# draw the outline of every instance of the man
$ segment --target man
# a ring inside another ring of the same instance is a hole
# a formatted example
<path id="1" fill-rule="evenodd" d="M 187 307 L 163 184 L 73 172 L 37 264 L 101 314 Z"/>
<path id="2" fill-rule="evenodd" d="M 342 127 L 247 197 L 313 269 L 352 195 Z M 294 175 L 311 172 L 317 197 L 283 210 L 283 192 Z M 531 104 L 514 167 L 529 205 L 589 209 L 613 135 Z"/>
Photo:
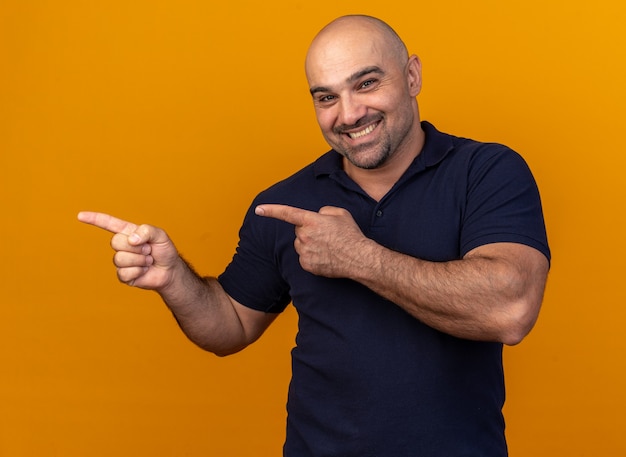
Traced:
<path id="1" fill-rule="evenodd" d="M 164 231 L 148 225 L 137 226 L 101 213 L 80 213 L 79 219 L 115 233 L 112 240 L 119 279 L 126 284 L 158 291 L 191 341 L 220 356 L 237 352 L 256 340 L 291 301 L 299 313 L 299 329 L 292 355 L 293 373 L 289 390 L 287 436 L 284 451 L 286 456 L 502 456 L 507 454 L 501 410 L 504 400 L 502 344 L 518 344 L 532 328 L 539 312 L 549 265 L 549 253 L 538 191 L 529 169 L 519 155 L 502 145 L 480 143 L 444 134 L 420 119 L 416 98 L 421 88 L 421 64 L 389 26 L 373 17 L 345 16 L 330 23 L 314 38 L 306 58 L 306 74 L 321 131 L 333 149 L 299 172 L 261 193 L 254 201 L 244 221 L 236 254 L 220 278 L 202 278 L 182 259 Z"/>

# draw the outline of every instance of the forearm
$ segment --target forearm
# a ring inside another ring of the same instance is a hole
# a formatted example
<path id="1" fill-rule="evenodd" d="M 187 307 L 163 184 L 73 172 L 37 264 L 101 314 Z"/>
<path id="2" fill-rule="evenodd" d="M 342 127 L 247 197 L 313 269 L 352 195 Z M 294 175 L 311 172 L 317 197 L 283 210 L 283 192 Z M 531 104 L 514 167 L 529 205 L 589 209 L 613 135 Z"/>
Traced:
<path id="1" fill-rule="evenodd" d="M 368 239 L 359 255 L 359 264 L 353 264 L 349 276 L 396 304 L 424 323 L 443 332 L 462 338 L 517 344 L 530 331 L 536 319 L 543 293 L 545 282 L 540 279 L 547 273 L 547 266 L 540 262 L 537 271 L 530 271 L 506 259 L 488 255 L 489 248 L 485 249 L 486 253 L 466 256 L 463 260 L 444 262 L 429 262 L 389 250 Z M 501 249 L 514 249 L 518 247 L 504 245 Z"/>
<path id="2" fill-rule="evenodd" d="M 481 246 L 469 252 L 461 260 L 445 262 L 429 262 L 390 250 L 365 237 L 348 211 L 338 207 L 323 207 L 317 213 L 283 205 L 260 205 L 256 210 L 258 215 L 275 218 L 296 225 L 294 247 L 304 270 L 323 277 L 354 279 L 396 304 L 427 325 L 446 333 L 462 338 L 516 344 L 530 331 L 538 315 L 548 270 L 548 261 L 544 254 L 531 247 L 515 243 L 494 243 Z"/>
<path id="3" fill-rule="evenodd" d="M 239 351 L 249 344 L 245 331 L 229 297 L 224 291 L 215 278 L 207 278 L 199 276 L 183 258 L 173 269 L 171 280 L 167 285 L 157 291 L 173 314 L 181 329 L 191 341 L 206 350 L 221 356 L 230 354 Z"/>

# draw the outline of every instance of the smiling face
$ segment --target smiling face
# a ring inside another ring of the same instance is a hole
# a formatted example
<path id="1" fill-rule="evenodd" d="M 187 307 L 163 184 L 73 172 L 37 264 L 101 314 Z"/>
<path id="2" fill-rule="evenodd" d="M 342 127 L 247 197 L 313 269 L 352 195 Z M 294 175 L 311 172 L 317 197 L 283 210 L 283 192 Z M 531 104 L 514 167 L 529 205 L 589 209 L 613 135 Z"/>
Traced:
<path id="1" fill-rule="evenodd" d="M 397 36 L 373 18 L 354 16 L 338 19 L 321 31 L 311 44 L 306 62 L 306 73 L 314 103 L 317 119 L 323 135 L 330 146 L 346 158 L 346 167 L 354 166 L 363 169 L 377 169 L 390 163 L 398 155 L 417 155 L 419 151 L 419 115 L 415 98 L 421 87 L 421 70 L 419 61 L 416 56 L 407 57 L 406 49 Z"/>

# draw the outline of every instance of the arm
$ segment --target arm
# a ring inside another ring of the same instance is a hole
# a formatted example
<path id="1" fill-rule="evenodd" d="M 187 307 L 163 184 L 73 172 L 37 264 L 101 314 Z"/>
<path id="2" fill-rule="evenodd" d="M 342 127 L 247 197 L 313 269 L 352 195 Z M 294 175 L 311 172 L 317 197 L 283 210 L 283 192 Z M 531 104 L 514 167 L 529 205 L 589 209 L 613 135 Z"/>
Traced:
<path id="1" fill-rule="evenodd" d="M 346 274 L 403 308 L 412 315 L 433 328 L 465 339 L 497 341 L 512 345 L 519 343 L 532 328 L 537 318 L 542 300 L 548 269 L 548 262 L 544 255 L 535 249 L 524 245 L 511 243 L 497 243 L 481 246 L 471 251 L 461 260 L 445 262 L 429 262 L 407 256 L 387 249 L 370 240 L 361 250 L 360 262 L 353 262 Z"/>
<path id="2" fill-rule="evenodd" d="M 430 262 L 411 257 L 388 249 L 365 237 L 347 211 L 339 208 L 325 207 L 317 213 L 280 205 L 260 205 L 256 214 L 277 218 L 295 225 L 296 239 L 294 245 L 300 257 L 300 263 L 305 270 L 322 276 L 350 278 L 359 282 L 396 304 L 427 325 L 460 338 L 517 344 L 530 331 L 538 315 L 548 270 L 548 262 L 544 255 L 529 246 L 511 243 L 498 243 L 481 246 L 471 251 L 461 260 L 446 262 Z"/>
<path id="3" fill-rule="evenodd" d="M 269 314 L 247 308 L 233 299 L 224 291 L 215 278 L 202 278 L 193 269 L 179 254 L 174 245 L 163 230 L 149 225 L 138 226 L 102 213 L 83 212 L 77 217 L 80 221 L 115 233 L 110 244 L 116 252 L 114 258 L 119 280 L 128 285 L 155 291 L 160 295 L 175 317 L 181 328 L 191 341 L 206 350 L 222 356 L 237 352 L 258 339 L 275 318 L 276 314 Z"/>

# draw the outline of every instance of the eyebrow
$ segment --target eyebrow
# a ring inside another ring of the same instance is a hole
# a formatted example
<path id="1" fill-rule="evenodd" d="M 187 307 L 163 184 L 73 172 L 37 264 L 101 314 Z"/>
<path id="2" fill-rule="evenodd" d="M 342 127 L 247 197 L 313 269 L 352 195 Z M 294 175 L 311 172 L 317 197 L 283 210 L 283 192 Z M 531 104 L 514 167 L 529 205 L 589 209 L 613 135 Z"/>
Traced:
<path id="1" fill-rule="evenodd" d="M 371 73 L 376 73 L 381 75 L 385 73 L 380 67 L 376 66 L 369 66 L 371 67 L 366 67 L 356 72 L 349 76 L 346 80 L 347 83 L 352 83 L 364 76 Z M 333 91 L 330 88 L 322 86 L 311 87 L 310 90 L 311 95 L 322 92 L 329 92 Z"/>

